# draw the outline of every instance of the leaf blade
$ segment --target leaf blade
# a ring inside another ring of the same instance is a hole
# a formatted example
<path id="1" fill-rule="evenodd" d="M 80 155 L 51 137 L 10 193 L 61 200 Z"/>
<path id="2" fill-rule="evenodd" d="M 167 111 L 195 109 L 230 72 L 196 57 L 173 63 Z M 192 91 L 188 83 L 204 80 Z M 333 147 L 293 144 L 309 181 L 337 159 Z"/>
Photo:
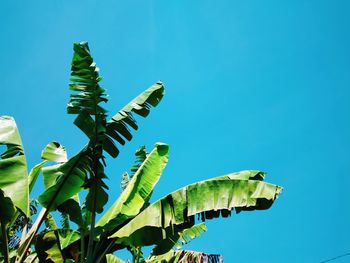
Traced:
<path id="1" fill-rule="evenodd" d="M 224 179 L 218 176 L 218 180 L 211 179 L 193 184 L 180 189 L 157 201 L 144 210 L 121 229 L 115 232 L 110 238 L 117 238 L 118 243 L 136 246 L 141 246 L 161 243 L 165 237 L 162 229 L 172 228 L 176 227 L 178 232 L 194 224 L 194 215 L 200 215 L 203 220 L 221 216 L 226 216 L 233 208 L 238 211 L 247 210 L 268 209 L 283 189 L 279 186 L 273 185 L 257 180 Z M 147 239 L 147 235 L 152 235 L 154 240 Z"/>

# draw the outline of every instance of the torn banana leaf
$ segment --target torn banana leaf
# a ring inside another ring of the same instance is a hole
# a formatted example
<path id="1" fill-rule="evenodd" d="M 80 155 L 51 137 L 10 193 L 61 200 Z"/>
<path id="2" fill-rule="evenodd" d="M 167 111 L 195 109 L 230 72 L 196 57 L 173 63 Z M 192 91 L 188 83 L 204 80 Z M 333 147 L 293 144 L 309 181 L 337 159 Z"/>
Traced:
<path id="1" fill-rule="evenodd" d="M 245 172 L 235 173 L 215 178 L 189 185 L 172 193 L 150 205 L 122 228 L 115 232 L 110 238 L 116 238 L 116 242 L 124 245 L 143 246 L 161 243 L 166 237 L 167 230 L 176 229 L 176 231 L 180 231 L 195 224 L 195 216 L 198 215 L 203 221 L 217 217 L 226 217 L 230 215 L 232 210 L 239 212 L 243 210 L 259 210 L 268 209 L 281 192 L 282 188 L 278 186 L 261 181 L 264 174 L 259 171 L 243 171 Z"/>

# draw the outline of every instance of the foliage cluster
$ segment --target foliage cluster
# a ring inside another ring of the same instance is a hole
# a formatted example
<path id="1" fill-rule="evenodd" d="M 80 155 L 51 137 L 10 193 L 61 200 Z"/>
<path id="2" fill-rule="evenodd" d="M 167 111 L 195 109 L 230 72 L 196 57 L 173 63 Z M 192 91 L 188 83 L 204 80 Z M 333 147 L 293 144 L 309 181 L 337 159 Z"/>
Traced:
<path id="1" fill-rule="evenodd" d="M 140 94 L 113 116 L 109 118 L 102 104 L 107 102 L 107 96 L 100 84 L 99 71 L 92 57 L 87 43 L 74 43 L 74 52 L 71 69 L 70 89 L 72 93 L 67 109 L 67 113 L 76 115 L 74 123 L 87 137 L 88 142 L 77 154 L 68 159 L 64 146 L 57 142 L 50 142 L 41 153 L 43 161 L 32 168 L 28 174 L 25 154 L 16 124 L 12 117 L 4 116 L 0 117 L 0 144 L 6 146 L 6 150 L 1 154 L 0 165 L 0 190 L 1 258 L 2 262 L 72 262 L 91 263 L 106 262 L 111 263 L 124 262 L 112 253 L 126 248 L 132 254 L 133 262 L 221 262 L 223 257 L 199 252 L 181 250 L 182 246 L 206 231 L 205 220 L 220 217 L 228 217 L 233 210 L 237 212 L 269 208 L 283 188 L 263 181 L 265 174 L 260 171 L 244 171 L 221 176 L 186 186 L 150 204 L 152 192 L 168 161 L 169 145 L 158 142 L 149 153 L 143 146 L 136 151 L 136 161 L 129 172 L 122 175 L 122 193 L 110 208 L 104 209 L 108 199 L 105 168 L 107 154 L 116 159 L 119 153 L 119 147 L 132 139 L 131 130 L 138 130 L 135 114 L 144 117 L 148 115 L 152 107 L 156 107 L 164 96 L 164 85 L 159 81 Z M 41 173 L 45 188 L 38 198 L 42 210 L 36 215 L 38 203 L 28 197 Z M 142 247 L 154 245 L 151 255 L 143 255 Z M 51 212 L 58 211 L 61 215 L 61 222 L 57 223 Z M 81 203 L 79 193 L 84 190 L 88 193 Z M 104 212 L 98 221 L 95 216 Z"/>

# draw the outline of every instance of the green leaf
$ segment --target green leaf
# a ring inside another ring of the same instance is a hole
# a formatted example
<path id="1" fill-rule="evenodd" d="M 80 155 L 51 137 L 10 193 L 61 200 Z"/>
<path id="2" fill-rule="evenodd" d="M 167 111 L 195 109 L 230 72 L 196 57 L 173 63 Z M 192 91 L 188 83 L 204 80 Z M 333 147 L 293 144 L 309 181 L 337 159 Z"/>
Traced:
<path id="1" fill-rule="evenodd" d="M 66 248 L 73 243 L 79 240 L 80 238 L 80 234 L 79 232 L 68 229 L 59 229 L 58 232 L 60 246 L 62 250 Z"/>
<path id="2" fill-rule="evenodd" d="M 15 121 L 12 117 L 2 116 L 0 119 L 0 145 L 7 145 L 7 150 L 1 154 L 0 167 L 0 188 L 3 192 L 4 198 L 8 197 L 14 205 L 17 208 L 28 217 L 29 215 L 29 191 L 27 167 L 21 140 Z M 2 210 L 2 216 L 11 217 L 11 214 L 6 214 L 11 210 Z M 1 199 L 0 202 L 4 202 L 4 199 Z"/>
<path id="3" fill-rule="evenodd" d="M 0 189 L 0 210 L 1 212 L 0 217 L 1 221 L 0 223 L 8 225 L 7 224 L 10 222 L 11 222 L 12 218 L 16 213 L 16 209 L 13 203 L 9 197 L 4 196 L 4 192 Z"/>
<path id="4" fill-rule="evenodd" d="M 104 205 L 107 203 L 108 199 L 108 195 L 107 193 L 102 186 L 103 185 L 104 185 L 103 181 L 99 179 L 97 179 L 97 185 L 95 195 L 93 195 L 93 193 L 90 188 L 90 190 L 87 195 L 86 198 L 86 208 L 91 212 L 95 210 L 98 213 L 102 213 Z M 95 208 L 93 204 L 93 203 L 95 202 Z"/>
<path id="5" fill-rule="evenodd" d="M 130 170 L 131 170 L 131 174 L 130 175 L 126 172 L 125 171 L 122 175 L 121 186 L 122 191 L 124 191 L 129 183 L 131 179 L 134 175 L 145 160 L 147 157 L 147 153 L 145 147 L 146 146 L 141 146 L 135 153 L 136 159 L 135 163 L 133 165 Z"/>
<path id="6" fill-rule="evenodd" d="M 179 233 L 180 236 L 175 245 L 177 250 L 178 249 L 181 248 L 183 245 L 187 244 L 194 239 L 198 237 L 208 229 L 204 223 L 200 223 L 191 227 L 192 228 L 185 229 Z"/>
<path id="7" fill-rule="evenodd" d="M 125 171 L 122 175 L 121 186 L 122 191 L 124 191 L 129 183 L 130 181 L 130 177 L 128 173 L 126 172 Z"/>
<path id="8" fill-rule="evenodd" d="M 32 190 L 38 177 L 44 166 L 48 161 L 46 160 L 42 162 L 33 167 L 30 172 L 29 175 L 28 182 L 29 180 L 29 192 L 30 194 Z"/>
<path id="9" fill-rule="evenodd" d="M 207 230 L 205 223 L 200 223 L 182 231 L 178 232 L 174 229 L 170 231 L 168 231 L 166 239 L 165 239 L 152 250 L 152 255 L 159 255 L 164 254 L 171 250 L 172 249 L 180 249 L 183 245 L 187 244 L 191 241 L 199 236 Z"/>
<path id="10" fill-rule="evenodd" d="M 125 261 L 121 259 L 116 256 L 111 254 L 107 254 L 106 257 L 106 263 L 125 263 Z"/>
<path id="11" fill-rule="evenodd" d="M 45 225 L 48 230 L 55 230 L 57 229 L 57 225 L 55 220 L 51 214 L 52 213 L 48 213 L 48 214 L 45 219 Z"/>
<path id="12" fill-rule="evenodd" d="M 44 187 L 46 189 L 50 188 L 50 187 L 55 185 L 57 180 L 64 175 L 62 171 L 61 170 L 62 164 L 57 164 L 53 165 L 42 168 L 43 177 Z"/>
<path id="13" fill-rule="evenodd" d="M 67 112 L 70 114 L 76 114 L 87 113 L 90 115 L 94 115 L 105 114 L 106 112 L 102 107 L 98 105 L 101 102 L 107 102 L 107 97 L 104 90 L 99 86 L 99 82 L 102 78 L 99 76 L 98 69 L 91 55 L 89 47 L 87 42 L 82 42 L 80 43 L 74 43 L 74 53 L 72 61 L 71 74 L 71 79 L 70 90 L 77 92 L 71 95 L 70 101 L 67 107 Z"/>
<path id="14" fill-rule="evenodd" d="M 234 179 L 243 180 L 257 180 L 261 181 L 264 180 L 265 177 L 265 173 L 261 171 L 255 170 L 245 170 L 243 171 L 237 172 L 228 174 L 221 176 L 213 178 L 211 179 L 215 180 L 219 180 L 223 179 L 223 180 L 227 179 L 236 180 Z"/>
<path id="15" fill-rule="evenodd" d="M 55 210 L 58 206 L 72 197 L 82 190 L 85 182 L 86 176 L 90 169 L 91 160 L 85 149 L 79 153 L 75 156 L 70 159 L 65 163 L 62 164 L 44 168 L 43 170 L 44 178 L 50 178 L 50 180 L 43 180 L 47 188 L 39 197 L 39 202 L 46 208 L 50 210 Z"/>
<path id="16" fill-rule="evenodd" d="M 97 226 L 104 227 L 105 232 L 111 230 L 122 224 L 128 219 L 132 218 L 140 212 L 146 202 L 148 201 L 154 187 L 158 181 L 168 161 L 168 152 L 169 148 L 167 144 L 157 143 L 153 149 L 138 169 L 126 188 L 117 200 L 101 218 L 96 225 Z"/>
<path id="17" fill-rule="evenodd" d="M 67 162 L 67 154 L 65 149 L 62 145 L 57 142 L 51 142 L 46 146 L 42 152 L 42 159 L 59 163 Z"/>
<path id="18" fill-rule="evenodd" d="M 38 257 L 37 259 L 37 254 L 35 253 L 33 253 L 29 255 L 24 261 L 24 263 L 40 263 Z"/>
<path id="19" fill-rule="evenodd" d="M 72 198 L 71 198 L 60 205 L 57 208 L 59 212 L 63 213 L 68 215 L 70 220 L 71 221 L 77 224 L 80 228 L 83 227 L 83 222 L 82 211 L 79 203 L 79 199 L 78 195 L 76 195 Z"/>
<path id="20" fill-rule="evenodd" d="M 0 144 L 4 144 L 9 146 L 10 145 L 20 146 L 20 151 L 23 152 L 22 143 L 17 126 L 14 119 L 12 117 L 8 116 L 1 116 L 0 119 Z"/>
<path id="21" fill-rule="evenodd" d="M 221 216 L 226 217 L 230 215 L 232 208 L 238 212 L 245 210 L 257 210 L 269 208 L 282 190 L 281 187 L 263 182 L 259 180 L 251 180 L 247 178 L 254 178 L 261 172 L 257 171 L 249 171 L 251 172 L 236 173 L 211 179 L 193 184 L 180 189 L 157 201 L 144 210 L 128 223 L 112 235 L 111 238 L 117 238 L 117 242 L 125 245 L 142 246 L 154 244 L 158 244 L 166 238 L 164 230 L 168 229 L 176 228 L 176 232 L 191 226 L 195 223 L 194 215 L 200 215 L 203 221 L 209 219 Z M 243 179 L 230 179 L 231 175 L 234 178 L 245 178 Z M 250 174 L 250 177 L 245 175 Z M 152 236 L 152 239 L 147 237 Z"/>
<path id="22" fill-rule="evenodd" d="M 130 170 L 131 170 L 130 178 L 132 178 L 138 170 L 142 164 L 146 159 L 148 154 L 146 151 L 146 150 L 145 146 L 141 146 L 135 153 L 136 158 L 136 162 L 134 164 L 131 168 Z"/>
<path id="23" fill-rule="evenodd" d="M 112 138 L 120 144 L 124 145 L 125 141 L 123 137 L 129 141 L 132 139 L 132 135 L 129 130 L 129 126 L 135 130 L 139 129 L 137 123 L 132 114 L 132 112 L 145 118 L 149 114 L 151 106 L 156 107 L 163 97 L 164 95 L 164 85 L 160 82 L 158 82 L 143 92 L 126 105 L 125 107 L 112 117 L 110 121 L 107 122 L 106 129 L 107 136 L 104 143 L 104 149 L 114 158 L 118 156 L 119 151 L 110 151 L 107 145 L 114 148 L 116 147 L 114 143 L 111 139 Z"/>
<path id="24" fill-rule="evenodd" d="M 76 223 L 80 226 L 83 224 L 82 221 L 81 211 L 79 203 L 79 198 L 77 194 L 71 198 L 65 201 L 56 208 L 62 213 L 69 215 L 70 220 Z M 52 142 L 47 145 L 42 154 L 42 158 L 56 162 L 67 162 L 67 154 L 65 148 L 57 142 Z M 43 174 L 45 190 L 55 185 L 60 178 L 64 176 L 62 165 L 63 167 L 62 163 L 43 168 Z M 60 190 L 65 191 L 66 189 Z"/>
<path id="25" fill-rule="evenodd" d="M 61 228 L 65 229 L 69 229 L 70 228 L 70 224 L 69 217 L 67 213 L 61 213 L 60 224 L 61 222 Z"/>
<path id="26" fill-rule="evenodd" d="M 64 263 L 64 258 L 63 258 L 59 243 L 59 239 L 56 231 L 51 231 L 38 235 L 35 245 L 35 249 L 38 256 L 40 262 L 49 262 L 60 263 Z"/>

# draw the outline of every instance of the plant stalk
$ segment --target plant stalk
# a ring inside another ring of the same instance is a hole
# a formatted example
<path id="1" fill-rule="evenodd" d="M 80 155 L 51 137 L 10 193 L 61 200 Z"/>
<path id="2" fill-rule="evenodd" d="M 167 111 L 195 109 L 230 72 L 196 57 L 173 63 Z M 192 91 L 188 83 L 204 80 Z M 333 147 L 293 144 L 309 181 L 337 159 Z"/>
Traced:
<path id="1" fill-rule="evenodd" d="M 140 259 L 141 251 L 141 247 L 138 247 L 137 256 L 137 261 L 135 262 L 139 263 Z"/>
<path id="2" fill-rule="evenodd" d="M 96 152 L 96 147 L 97 143 L 95 142 L 93 146 L 93 158 L 94 156 L 93 163 L 93 175 L 92 194 L 93 201 L 92 205 L 91 218 L 90 231 L 88 244 L 87 255 L 87 259 L 90 263 L 93 258 L 93 249 L 94 249 L 93 245 L 95 228 L 96 214 L 96 205 L 97 191 L 98 169 L 98 164 L 99 158 L 97 150 Z M 95 139 L 97 142 L 97 133 L 98 135 L 97 128 L 97 124 L 96 125 L 96 132 L 95 130 L 96 135 Z M 97 118 L 96 116 L 95 119 L 95 123 L 97 123 Z"/>
<path id="3" fill-rule="evenodd" d="M 95 181 L 92 187 L 93 204 L 91 214 L 92 212 L 91 218 L 90 231 L 88 244 L 87 253 L 87 257 L 89 263 L 92 257 L 93 249 L 94 232 L 95 228 L 96 206 L 96 185 Z"/>
<path id="4" fill-rule="evenodd" d="M 113 238 L 109 244 L 106 248 L 101 254 L 96 261 L 96 263 L 99 263 L 105 256 L 113 246 L 114 244 L 115 239 Z"/>
<path id="5" fill-rule="evenodd" d="M 81 232 L 81 248 L 80 259 L 80 263 L 85 263 L 85 230 L 82 229 Z"/>
<path id="6" fill-rule="evenodd" d="M 2 220 L 1 224 L 2 240 L 2 244 L 4 256 L 4 263 L 10 263 L 9 253 L 8 240 L 7 232 L 5 223 Z"/>

